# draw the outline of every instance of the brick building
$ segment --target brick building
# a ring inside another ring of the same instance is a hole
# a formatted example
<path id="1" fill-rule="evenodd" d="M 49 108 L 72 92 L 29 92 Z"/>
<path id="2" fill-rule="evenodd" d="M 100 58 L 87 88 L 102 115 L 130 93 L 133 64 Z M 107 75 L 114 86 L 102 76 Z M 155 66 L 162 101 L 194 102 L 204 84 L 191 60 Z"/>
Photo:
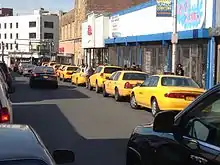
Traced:
<path id="1" fill-rule="evenodd" d="M 13 9 L 11 8 L 0 8 L 0 17 L 7 16 L 13 16 Z"/>
<path id="2" fill-rule="evenodd" d="M 82 43 L 81 38 L 81 33 L 82 29 L 81 25 L 82 23 L 86 18 L 87 14 L 91 12 L 92 11 L 96 13 L 98 13 L 109 12 L 109 13 L 124 9 L 143 2 L 145 2 L 148 0 L 113 0 L 109 1 L 97 0 L 75 0 L 75 8 L 70 11 L 66 13 L 60 13 L 60 39 L 59 46 L 60 50 L 58 55 L 60 62 L 67 63 L 80 64 L 83 62 L 83 54 L 81 46 Z"/>

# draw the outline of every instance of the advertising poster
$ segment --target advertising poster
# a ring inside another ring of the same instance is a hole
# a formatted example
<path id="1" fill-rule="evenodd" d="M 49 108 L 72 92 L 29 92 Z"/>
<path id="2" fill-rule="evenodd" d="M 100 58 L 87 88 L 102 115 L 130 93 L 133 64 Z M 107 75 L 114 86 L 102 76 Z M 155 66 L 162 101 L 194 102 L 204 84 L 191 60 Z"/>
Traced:
<path id="1" fill-rule="evenodd" d="M 159 17 L 172 17 L 172 0 L 157 0 L 156 12 L 156 16 Z"/>
<path id="2" fill-rule="evenodd" d="M 120 16 L 118 15 L 113 16 L 111 18 L 112 32 L 112 36 L 113 38 L 120 37 L 121 37 L 120 29 L 119 26 L 120 20 Z"/>

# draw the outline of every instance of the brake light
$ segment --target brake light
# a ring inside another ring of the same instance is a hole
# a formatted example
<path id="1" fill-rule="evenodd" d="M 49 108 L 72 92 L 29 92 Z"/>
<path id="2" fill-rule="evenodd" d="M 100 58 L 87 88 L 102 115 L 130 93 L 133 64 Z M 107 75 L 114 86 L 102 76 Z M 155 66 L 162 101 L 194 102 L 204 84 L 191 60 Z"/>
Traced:
<path id="1" fill-rule="evenodd" d="M 38 74 L 34 73 L 33 76 L 36 77 L 41 76 Z"/>
<path id="2" fill-rule="evenodd" d="M 175 98 L 184 99 L 185 98 L 185 94 L 181 93 L 167 93 L 163 96 L 170 98 Z"/>
<path id="3" fill-rule="evenodd" d="M 104 75 L 104 73 L 101 73 L 100 76 L 103 77 Z"/>
<path id="4" fill-rule="evenodd" d="M 10 120 L 10 115 L 8 109 L 9 108 L 4 107 L 0 109 L 0 123 L 3 123 L 11 121 Z"/>
<path id="5" fill-rule="evenodd" d="M 124 86 L 124 88 L 129 89 L 133 88 L 133 85 L 128 82 L 126 82 Z"/>

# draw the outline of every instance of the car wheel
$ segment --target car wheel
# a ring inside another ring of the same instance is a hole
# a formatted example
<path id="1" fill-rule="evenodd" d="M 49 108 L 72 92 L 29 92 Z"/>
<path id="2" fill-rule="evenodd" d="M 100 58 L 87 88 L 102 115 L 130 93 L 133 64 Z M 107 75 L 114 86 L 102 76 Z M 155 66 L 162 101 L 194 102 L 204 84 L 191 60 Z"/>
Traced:
<path id="1" fill-rule="evenodd" d="M 91 92 L 93 89 L 93 87 L 92 87 L 90 82 L 88 82 L 88 88 Z"/>
<path id="2" fill-rule="evenodd" d="M 100 91 L 100 89 L 97 82 L 96 81 L 96 85 L 95 89 L 96 93 L 99 93 Z"/>
<path id="3" fill-rule="evenodd" d="M 139 107 L 136 101 L 135 95 L 133 93 L 130 98 L 130 105 L 132 109 L 138 109 Z"/>
<path id="4" fill-rule="evenodd" d="M 151 111 L 153 116 L 154 116 L 160 111 L 156 98 L 154 98 L 151 102 Z"/>
<path id="5" fill-rule="evenodd" d="M 78 86 L 79 85 L 78 82 L 78 78 L 76 78 L 76 85 Z"/>
<path id="6" fill-rule="evenodd" d="M 115 93 L 114 97 L 116 101 L 121 101 L 121 97 L 117 88 L 115 89 Z"/>
<path id="7" fill-rule="evenodd" d="M 103 86 L 103 97 L 108 97 L 108 93 L 106 91 L 105 86 Z"/>

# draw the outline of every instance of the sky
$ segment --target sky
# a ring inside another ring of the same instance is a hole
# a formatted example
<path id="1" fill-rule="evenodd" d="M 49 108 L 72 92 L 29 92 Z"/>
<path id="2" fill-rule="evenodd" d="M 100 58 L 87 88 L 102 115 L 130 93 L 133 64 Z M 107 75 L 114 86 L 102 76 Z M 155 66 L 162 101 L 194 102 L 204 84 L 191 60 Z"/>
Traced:
<path id="1" fill-rule="evenodd" d="M 60 11 L 58 10 L 68 11 L 72 9 L 74 5 L 74 0 L 0 0 L 0 7 L 5 7 L 14 8 L 14 14 L 26 14 L 33 13 L 33 10 L 36 9 L 43 8 L 50 11 L 55 12 Z"/>

